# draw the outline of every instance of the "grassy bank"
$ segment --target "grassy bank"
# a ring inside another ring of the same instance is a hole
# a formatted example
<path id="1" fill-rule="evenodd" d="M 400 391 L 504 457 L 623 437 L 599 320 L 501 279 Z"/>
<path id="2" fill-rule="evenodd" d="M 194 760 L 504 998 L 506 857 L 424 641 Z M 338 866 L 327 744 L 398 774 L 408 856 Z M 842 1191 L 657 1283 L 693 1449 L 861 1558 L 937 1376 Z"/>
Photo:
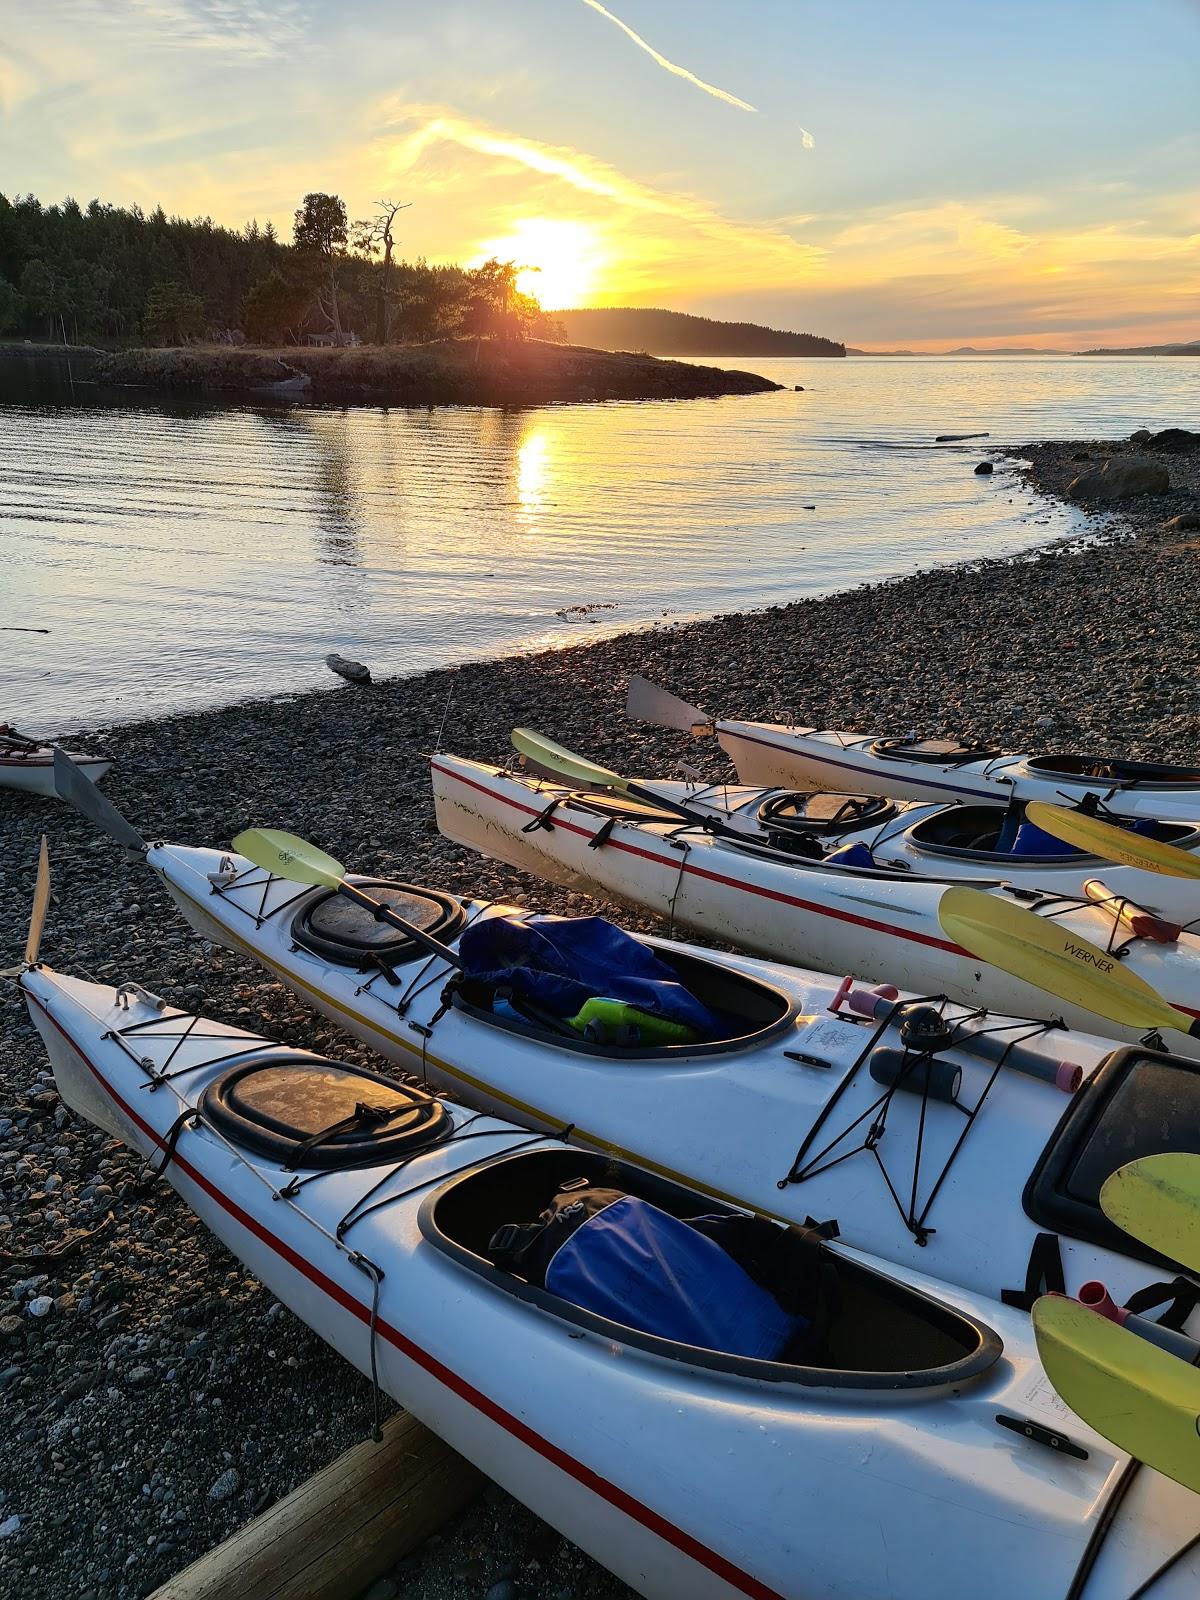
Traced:
<path id="1" fill-rule="evenodd" d="M 98 382 L 171 392 L 242 393 L 307 379 L 307 396 L 318 402 L 419 405 L 440 403 L 516 405 L 564 401 L 679 399 L 770 391 L 780 386 L 755 374 L 650 357 L 541 342 L 459 339 L 419 345 L 338 349 L 295 347 L 266 350 L 217 346 L 126 350 L 98 359 L 91 374 Z"/>

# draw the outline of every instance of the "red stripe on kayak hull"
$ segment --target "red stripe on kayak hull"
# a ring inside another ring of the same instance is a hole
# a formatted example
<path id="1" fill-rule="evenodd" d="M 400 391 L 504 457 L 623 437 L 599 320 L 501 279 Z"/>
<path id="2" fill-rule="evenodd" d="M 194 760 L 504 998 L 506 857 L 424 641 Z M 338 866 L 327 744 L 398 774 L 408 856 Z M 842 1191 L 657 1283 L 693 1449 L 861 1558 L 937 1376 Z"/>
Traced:
<path id="1" fill-rule="evenodd" d="M 669 866 L 672 872 L 704 879 L 739 891 L 891 936 L 972 960 L 976 959 L 969 951 L 951 942 L 852 913 L 826 906 L 778 891 L 744 882 L 713 871 L 659 855 L 648 849 L 610 838 L 603 848 L 632 855 L 661 866 Z M 479 782 L 440 765 L 434 759 L 430 766 L 443 775 L 531 817 L 539 815 L 539 809 L 491 789 Z M 592 836 L 586 828 L 556 816 L 553 825 L 590 840 Z M 1200 1018 L 1200 1010 L 1171 1001 L 1181 1013 Z"/>
<path id="2" fill-rule="evenodd" d="M 871 918 L 812 902 L 784 892 L 745 882 L 714 871 L 684 862 L 682 868 L 678 858 L 664 857 L 646 848 L 610 838 L 603 848 L 631 855 L 678 872 L 815 914 L 862 927 L 969 959 L 969 952 L 947 940 L 897 927 Z M 491 789 L 478 781 L 439 765 L 434 760 L 431 764 L 437 772 L 531 817 L 540 815 L 539 809 Z M 586 828 L 555 816 L 552 824 L 589 840 L 592 836 Z"/>
<path id="3" fill-rule="evenodd" d="M 383 1318 L 376 1321 L 376 1333 L 462 1400 L 593 1493 L 752 1600 L 787 1600 L 780 1592 L 741 1569 L 542 1436 L 415 1343 Z M 370 1310 L 230 1199 L 176 1150 L 172 1157 L 173 1164 L 244 1229 L 363 1324 L 370 1326 Z M 129 1105 L 37 995 L 24 991 L 80 1058 L 105 1093 L 156 1147 L 165 1149 L 164 1138 Z"/>

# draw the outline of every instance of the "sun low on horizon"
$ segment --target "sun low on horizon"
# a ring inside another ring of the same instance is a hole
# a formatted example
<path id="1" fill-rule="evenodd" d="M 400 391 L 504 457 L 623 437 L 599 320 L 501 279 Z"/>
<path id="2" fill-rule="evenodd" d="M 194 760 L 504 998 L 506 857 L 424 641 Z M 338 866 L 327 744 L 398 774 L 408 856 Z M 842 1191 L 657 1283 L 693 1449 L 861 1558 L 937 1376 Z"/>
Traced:
<path id="1" fill-rule="evenodd" d="M 491 257 L 518 264 L 517 289 L 537 300 L 549 312 L 583 307 L 612 289 L 611 277 L 615 263 L 602 245 L 599 230 L 584 222 L 533 217 L 517 221 L 507 234 L 484 241 L 477 247 L 475 265 Z"/>

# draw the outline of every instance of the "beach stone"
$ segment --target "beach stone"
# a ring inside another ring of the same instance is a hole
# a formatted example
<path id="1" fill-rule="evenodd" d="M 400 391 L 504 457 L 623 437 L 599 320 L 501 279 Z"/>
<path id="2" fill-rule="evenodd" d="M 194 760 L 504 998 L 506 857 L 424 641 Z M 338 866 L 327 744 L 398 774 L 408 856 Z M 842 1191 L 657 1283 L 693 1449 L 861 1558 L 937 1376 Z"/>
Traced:
<path id="1" fill-rule="evenodd" d="M 219 1502 L 230 1499 L 239 1489 L 241 1485 L 241 1477 L 237 1469 L 231 1467 L 220 1474 L 210 1487 L 208 1493 L 209 1500 Z"/>
<path id="2" fill-rule="evenodd" d="M 369 668 L 364 664 L 345 657 L 334 651 L 326 655 L 326 663 L 330 670 L 348 681 L 361 684 L 369 684 L 372 680 Z"/>
<path id="3" fill-rule="evenodd" d="M 0 1524 L 0 1539 L 6 1539 L 17 1533 L 21 1525 L 21 1520 L 18 1515 L 12 1514 Z"/>
<path id="4" fill-rule="evenodd" d="M 1071 500 L 1103 500 L 1122 499 L 1142 494 L 1164 494 L 1171 488 L 1168 470 L 1160 464 L 1142 459 L 1131 460 L 1110 458 L 1099 468 L 1081 474 L 1070 482 L 1067 493 Z"/>
<path id="5" fill-rule="evenodd" d="M 1167 520 L 1164 525 L 1167 530 L 1176 531 L 1193 531 L 1200 530 L 1200 512 L 1185 512 L 1177 515 Z"/>
<path id="6" fill-rule="evenodd" d="M 0 1336 L 9 1337 L 19 1335 L 23 1330 L 24 1325 L 22 1319 L 13 1313 L 0 1318 Z"/>
<path id="7" fill-rule="evenodd" d="M 989 461 L 983 461 L 978 464 L 974 470 L 975 475 L 991 475 L 994 471 L 993 463 Z"/>
<path id="8" fill-rule="evenodd" d="M 1200 432 L 1179 428 L 1170 428 L 1149 435 L 1147 442 L 1152 449 L 1170 453 L 1187 454 L 1200 450 Z"/>
<path id="9" fill-rule="evenodd" d="M 52 1297 L 45 1295 L 39 1295 L 29 1301 L 27 1308 L 30 1316 L 40 1320 L 50 1315 L 54 1308 L 54 1301 Z"/>
<path id="10" fill-rule="evenodd" d="M 1141 444 L 1147 442 L 1151 437 L 1151 433 L 1149 429 L 1144 428 L 1135 431 L 1130 436 L 1130 442 L 1137 444 Z"/>
<path id="11" fill-rule="evenodd" d="M 518 1600 L 519 1592 L 516 1582 L 511 1578 L 505 1577 L 490 1586 L 485 1595 L 484 1600 Z"/>

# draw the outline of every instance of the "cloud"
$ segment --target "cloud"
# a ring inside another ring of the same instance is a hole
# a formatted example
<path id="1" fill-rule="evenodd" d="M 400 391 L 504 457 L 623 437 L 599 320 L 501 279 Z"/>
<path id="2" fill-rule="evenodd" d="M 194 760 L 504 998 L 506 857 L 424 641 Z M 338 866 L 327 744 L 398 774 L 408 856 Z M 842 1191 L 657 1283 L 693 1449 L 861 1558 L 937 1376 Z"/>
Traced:
<path id="1" fill-rule="evenodd" d="M 51 18 L 57 15 L 68 30 L 91 27 L 101 30 L 107 44 L 122 36 L 135 48 L 174 52 L 200 49 L 251 60 L 278 57 L 297 48 L 304 40 L 310 20 L 310 7 L 306 0 L 182 0 L 82 0 L 44 0 Z"/>
<path id="2" fill-rule="evenodd" d="M 447 107 L 394 103 L 382 113 L 391 128 L 412 131 L 380 141 L 381 181 L 422 193 L 422 218 L 437 226 L 430 212 L 436 198 L 461 216 L 466 210 L 477 226 L 474 244 L 534 216 L 561 217 L 589 224 L 614 267 L 604 297 L 610 304 L 614 293 L 628 303 L 646 303 L 645 296 L 672 294 L 679 279 L 693 288 L 737 280 L 751 286 L 802 284 L 822 272 L 824 251 L 796 239 L 774 222 L 743 221 L 725 214 L 701 196 L 647 184 L 586 153 L 529 139 L 459 115 Z M 478 159 L 465 161 L 464 151 Z"/>
<path id="3" fill-rule="evenodd" d="M 689 70 L 671 61 L 660 53 L 626 23 L 616 16 L 597 0 L 582 0 L 585 4 L 618 27 L 625 35 L 666 71 L 685 80 L 711 96 L 742 110 L 753 112 L 757 109 L 745 101 L 699 78 Z"/>

